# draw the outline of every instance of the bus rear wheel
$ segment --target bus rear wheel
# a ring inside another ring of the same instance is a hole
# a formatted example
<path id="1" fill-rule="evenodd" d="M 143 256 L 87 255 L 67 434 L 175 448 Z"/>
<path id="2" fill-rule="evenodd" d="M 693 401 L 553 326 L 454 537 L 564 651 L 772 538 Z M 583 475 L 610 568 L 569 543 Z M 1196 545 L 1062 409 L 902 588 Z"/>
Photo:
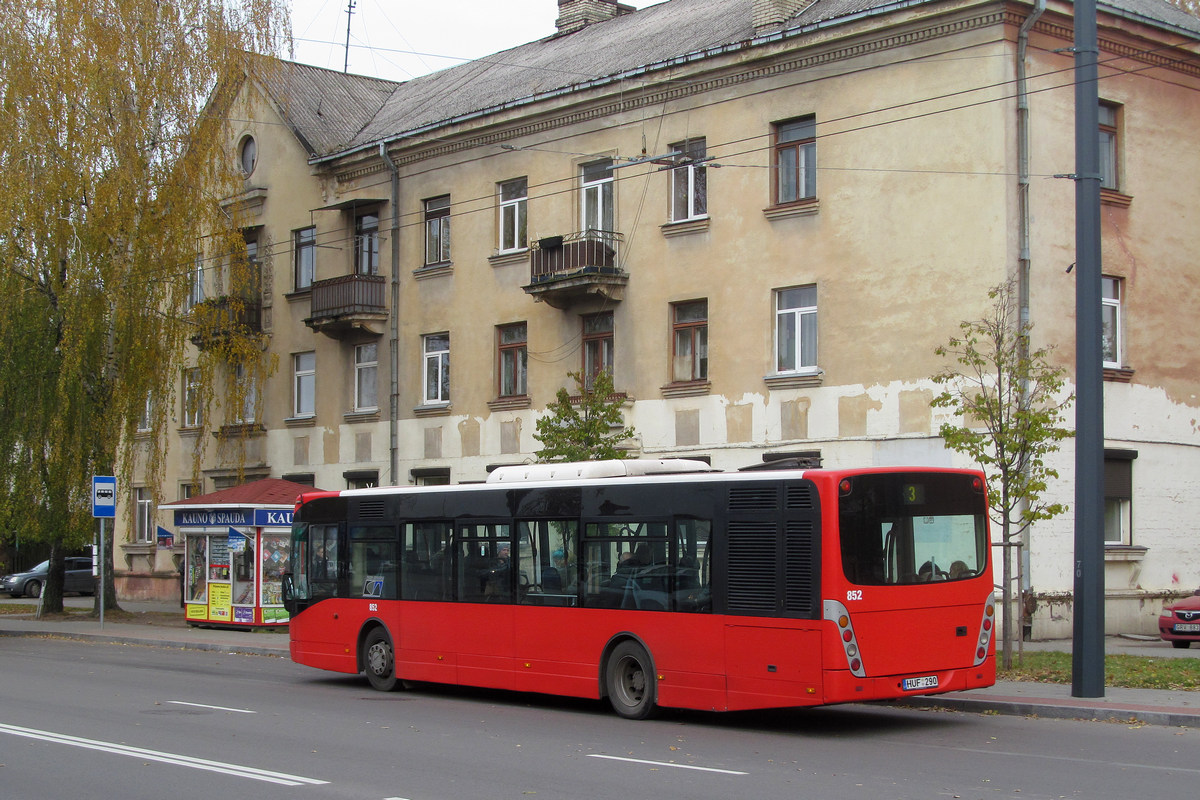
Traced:
<path id="1" fill-rule="evenodd" d="M 381 628 L 375 628 L 367 636 L 363 643 L 362 660 L 365 673 L 370 684 L 376 690 L 387 692 L 393 691 L 398 685 L 395 669 L 395 658 L 391 640 Z"/>
<path id="2" fill-rule="evenodd" d="M 606 665 L 605 684 L 610 704 L 619 716 L 629 719 L 645 719 L 655 711 L 656 683 L 649 654 L 640 644 L 632 641 L 624 641 L 615 647 Z"/>

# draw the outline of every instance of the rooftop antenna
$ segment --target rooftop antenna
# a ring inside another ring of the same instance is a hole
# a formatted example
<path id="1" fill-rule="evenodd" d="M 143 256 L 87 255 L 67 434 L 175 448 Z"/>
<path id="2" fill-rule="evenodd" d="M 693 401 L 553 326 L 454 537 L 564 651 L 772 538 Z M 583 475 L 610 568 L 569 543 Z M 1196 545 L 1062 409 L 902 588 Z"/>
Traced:
<path id="1" fill-rule="evenodd" d="M 356 6 L 356 0 L 348 0 L 347 13 L 347 18 L 346 39 L 345 50 L 344 73 L 348 71 L 351 18 Z"/>

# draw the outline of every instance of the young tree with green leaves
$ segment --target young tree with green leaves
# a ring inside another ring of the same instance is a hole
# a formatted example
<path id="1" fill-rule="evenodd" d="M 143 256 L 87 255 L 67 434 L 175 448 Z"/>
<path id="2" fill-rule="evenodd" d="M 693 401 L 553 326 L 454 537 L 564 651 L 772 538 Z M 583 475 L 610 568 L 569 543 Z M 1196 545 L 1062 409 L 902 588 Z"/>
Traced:
<path id="1" fill-rule="evenodd" d="M 543 445 L 537 456 L 540 462 L 563 461 L 567 462 L 625 458 L 629 455 L 619 444 L 636 434 L 633 428 L 624 428 L 622 409 L 624 397 L 615 393 L 611 374 L 605 369 L 589 380 L 580 371 L 567 374 L 575 381 L 577 393 L 573 398 L 565 387 L 558 390 L 555 401 L 547 406 L 547 414 L 537 420 L 535 438 Z"/>
<path id="2" fill-rule="evenodd" d="M 158 478 L 174 396 L 190 338 L 210 322 L 192 310 L 191 282 L 197 263 L 222 266 L 235 293 L 249 279 L 238 221 L 219 202 L 240 190 L 227 122 L 221 117 L 222 93 L 266 61 L 250 53 L 278 53 L 289 32 L 285 7 L 277 0 L 28 0 L 0 6 L 0 410 L 0 518 L 21 526 L 23 539 L 49 543 L 52 567 L 44 602 L 48 612 L 61 610 L 62 556 L 92 540 L 95 527 L 90 510 L 90 478 L 96 474 L 125 475 L 138 457 L 151 483 Z M 263 349 L 247 337 L 231 335 L 205 358 L 238 357 L 259 361 Z M 111 579 L 103 588 L 106 606 L 117 607 Z M 106 576 L 112 575 L 111 537 L 104 558 Z M 211 385 L 220 369 L 205 369 Z"/>
<path id="3" fill-rule="evenodd" d="M 1063 396 L 1064 370 L 1049 363 L 1051 348 L 1029 349 L 1030 325 L 1020 320 L 1015 283 L 1010 281 L 988 291 L 992 304 L 988 315 L 981 320 L 960 322 L 959 334 L 935 350 L 937 355 L 952 359 L 956 364 L 932 377 L 944 390 L 932 400 L 933 407 L 950 409 L 962 420 L 960 424 L 942 423 L 939 432 L 948 447 L 973 459 L 986 474 L 992 523 L 999 527 L 1003 558 L 1002 601 L 1004 611 L 1003 668 L 1011 668 L 1014 633 L 1024 612 L 1015 609 L 1013 583 L 1022 579 L 1019 545 L 1032 523 L 1062 514 L 1067 506 L 1044 499 L 1049 482 L 1059 475 L 1045 460 L 1074 432 L 1063 425 L 1063 417 L 1074 395 Z"/>

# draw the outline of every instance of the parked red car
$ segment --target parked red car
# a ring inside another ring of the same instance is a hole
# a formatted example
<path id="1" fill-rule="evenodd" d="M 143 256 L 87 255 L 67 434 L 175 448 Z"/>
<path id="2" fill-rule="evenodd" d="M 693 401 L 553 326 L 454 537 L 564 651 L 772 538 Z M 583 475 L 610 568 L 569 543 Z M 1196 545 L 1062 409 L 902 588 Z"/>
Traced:
<path id="1" fill-rule="evenodd" d="M 1176 648 L 1188 648 L 1193 641 L 1200 641 L 1200 589 L 1194 595 L 1165 606 L 1158 620 L 1160 635 L 1163 640 L 1168 641 Z"/>

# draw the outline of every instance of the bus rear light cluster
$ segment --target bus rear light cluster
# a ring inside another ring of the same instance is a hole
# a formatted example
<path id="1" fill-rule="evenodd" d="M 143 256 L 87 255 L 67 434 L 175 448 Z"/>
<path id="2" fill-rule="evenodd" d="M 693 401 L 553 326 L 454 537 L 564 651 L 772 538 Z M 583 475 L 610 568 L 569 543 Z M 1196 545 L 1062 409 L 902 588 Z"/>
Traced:
<path id="1" fill-rule="evenodd" d="M 989 595 L 984 608 L 975 656 L 974 665 L 978 666 L 986 659 L 991 642 L 995 626 L 995 608 L 994 595 Z"/>
<path id="2" fill-rule="evenodd" d="M 865 677 L 865 673 L 851 620 L 848 611 L 842 603 L 832 600 L 825 600 L 824 605 L 824 618 L 836 624 L 838 628 L 850 672 L 857 677 Z"/>

